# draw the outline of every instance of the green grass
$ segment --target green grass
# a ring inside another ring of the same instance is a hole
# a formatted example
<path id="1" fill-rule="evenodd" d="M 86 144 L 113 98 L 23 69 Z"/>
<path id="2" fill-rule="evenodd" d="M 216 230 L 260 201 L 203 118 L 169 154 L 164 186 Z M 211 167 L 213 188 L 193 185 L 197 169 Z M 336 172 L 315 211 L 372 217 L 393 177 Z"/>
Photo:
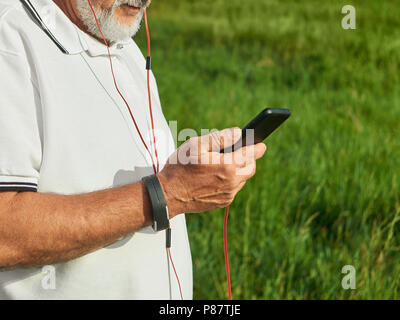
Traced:
<path id="1" fill-rule="evenodd" d="M 223 128 L 237 125 L 242 126 L 265 106 L 290 108 L 293 114 L 291 119 L 267 141 L 269 149 L 265 158 L 259 161 L 257 174 L 238 195 L 231 209 L 229 224 L 229 245 L 234 299 L 395 299 L 400 297 L 400 128 L 400 26 L 398 0 L 377 1 L 255 0 L 245 2 L 237 0 L 154 0 L 150 12 L 154 71 L 156 75 L 165 115 L 168 120 L 178 120 L 178 128 Z M 194 298 L 199 299 L 226 298 L 226 285 L 222 238 L 223 210 L 187 216 L 194 266 Z M 341 25 L 341 8 L 348 3 L 357 8 L 357 30 L 342 30 Z M 347 264 L 354 265 L 357 271 L 357 290 L 344 290 L 341 286 L 341 267 Z M 137 38 L 138 44 L 145 49 L 143 29 Z"/>

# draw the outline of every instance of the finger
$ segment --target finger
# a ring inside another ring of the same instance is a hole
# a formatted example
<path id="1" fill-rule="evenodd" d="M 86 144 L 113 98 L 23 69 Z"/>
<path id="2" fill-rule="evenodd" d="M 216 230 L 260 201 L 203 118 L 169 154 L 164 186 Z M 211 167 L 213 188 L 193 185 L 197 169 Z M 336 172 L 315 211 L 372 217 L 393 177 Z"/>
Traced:
<path id="1" fill-rule="evenodd" d="M 248 180 L 243 180 L 245 181 L 240 182 L 237 188 L 237 190 L 236 194 L 242 190 L 245 185 L 247 181 Z"/>
<path id="2" fill-rule="evenodd" d="M 257 143 L 259 144 L 248 146 L 246 146 L 239 149 L 232 153 L 224 154 L 223 154 L 228 160 L 233 161 L 236 166 L 240 167 L 244 167 L 256 160 L 260 158 L 265 154 L 266 150 L 266 145 L 263 143 Z"/>
<path id="3" fill-rule="evenodd" d="M 205 151 L 214 152 L 218 152 L 223 149 L 230 147 L 240 140 L 242 132 L 240 128 L 236 127 L 229 128 L 219 131 L 215 131 L 209 134 L 202 137 L 202 147 L 206 148 Z"/>
<path id="4" fill-rule="evenodd" d="M 245 181 L 252 177 L 255 174 L 256 170 L 256 161 L 254 160 L 245 165 L 246 166 L 236 168 L 236 175 L 240 177 L 243 182 L 243 180 Z"/>
<path id="5" fill-rule="evenodd" d="M 257 160 L 264 156 L 265 153 L 267 149 L 267 146 L 263 143 L 262 142 L 255 145 L 245 146 L 235 152 L 241 151 L 242 155 L 243 156 L 247 159 L 249 160 L 253 160 L 253 159 Z"/>

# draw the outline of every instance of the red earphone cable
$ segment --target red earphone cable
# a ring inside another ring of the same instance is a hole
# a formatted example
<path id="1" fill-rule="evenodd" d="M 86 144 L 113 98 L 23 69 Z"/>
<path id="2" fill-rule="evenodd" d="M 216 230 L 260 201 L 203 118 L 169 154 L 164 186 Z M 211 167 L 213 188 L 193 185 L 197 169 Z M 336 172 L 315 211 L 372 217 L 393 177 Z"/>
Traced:
<path id="1" fill-rule="evenodd" d="M 150 68 L 151 67 L 147 68 L 147 84 L 148 92 L 149 108 L 150 112 L 151 122 L 153 137 L 154 150 L 155 152 L 157 163 L 157 172 L 159 172 L 159 161 L 158 154 L 156 146 L 156 139 L 154 129 L 154 122 L 152 110 L 151 94 L 150 85 Z M 151 54 L 151 47 L 150 34 L 148 24 L 147 13 L 145 9 L 144 13 L 145 25 L 147 38 L 147 42 L 148 56 L 150 60 Z"/>
<path id="2" fill-rule="evenodd" d="M 223 233 L 224 245 L 224 252 L 225 262 L 226 272 L 227 282 L 228 294 L 229 300 L 232 300 L 231 285 L 230 271 L 229 264 L 228 250 L 227 235 L 227 228 L 229 212 L 229 206 L 225 208 L 224 225 Z"/>
<path id="3" fill-rule="evenodd" d="M 110 62 L 110 66 L 113 79 L 114 85 L 118 93 L 124 102 L 129 112 L 129 113 L 141 140 L 145 148 L 149 154 L 151 158 L 153 165 L 153 169 L 156 174 L 156 168 L 155 166 L 153 157 L 145 141 L 144 140 L 132 113 L 130 107 L 128 103 L 120 91 L 117 84 L 115 75 L 110 51 L 108 43 L 102 31 L 96 14 L 92 5 L 91 0 L 88 0 L 91 9 L 93 14 L 99 31 L 107 48 L 108 56 Z"/>
<path id="4" fill-rule="evenodd" d="M 114 85 L 119 95 L 124 102 L 128 110 L 137 132 L 145 148 L 149 154 L 151 159 L 154 172 L 156 175 L 159 171 L 159 160 L 156 146 L 156 142 L 154 126 L 154 122 L 152 110 L 151 96 L 150 81 L 150 68 L 147 69 L 147 84 L 149 104 L 149 109 L 150 113 L 154 147 L 157 163 L 156 167 L 153 156 L 144 140 L 142 135 L 133 115 L 130 107 L 128 103 L 120 91 L 118 87 L 114 71 L 111 55 L 108 43 L 101 29 L 97 16 L 90 0 L 88 0 L 89 5 L 93 14 L 99 31 L 107 48 L 108 56 L 110 64 L 111 71 L 113 79 Z M 168 255 L 174 270 L 175 276 L 177 280 L 180 292 L 181 299 L 183 300 L 183 296 L 180 281 L 176 270 L 173 261 L 170 248 L 167 248 Z M 150 40 L 150 36 L 147 19 L 147 13 L 145 9 L 144 12 L 145 22 L 146 28 L 148 51 L 148 59 L 151 55 Z"/>
<path id="5" fill-rule="evenodd" d="M 151 120 L 152 131 L 153 137 L 154 151 L 156 156 L 157 164 L 157 172 L 159 172 L 159 161 L 158 154 L 156 146 L 156 140 L 154 128 L 154 122 L 152 110 L 151 94 L 150 85 L 150 67 L 148 67 L 147 70 L 147 84 L 148 92 L 149 108 Z M 147 14 L 147 10 L 145 8 L 144 12 L 144 16 L 145 24 L 147 39 L 148 59 L 150 59 L 150 64 L 151 62 L 151 41 L 149 29 L 148 24 Z M 167 249 L 169 258 L 173 267 L 174 272 L 178 285 L 180 293 L 181 299 L 183 301 L 183 297 L 180 280 L 179 278 L 173 261 L 170 247 L 168 248 Z M 171 228 L 169 224 L 169 228 L 171 231 Z"/>
<path id="6" fill-rule="evenodd" d="M 167 248 L 169 257 L 170 260 L 176 277 L 180 293 L 181 299 L 182 301 L 183 299 L 183 297 L 182 290 L 179 278 L 173 261 L 170 248 Z"/>

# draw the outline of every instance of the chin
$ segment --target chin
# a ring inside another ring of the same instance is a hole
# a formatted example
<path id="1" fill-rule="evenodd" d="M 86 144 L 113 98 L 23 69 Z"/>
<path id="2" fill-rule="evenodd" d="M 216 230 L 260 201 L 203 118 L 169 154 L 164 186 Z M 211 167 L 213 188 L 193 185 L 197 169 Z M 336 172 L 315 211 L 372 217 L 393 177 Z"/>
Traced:
<path id="1" fill-rule="evenodd" d="M 96 14 L 102 30 L 102 32 L 107 40 L 111 42 L 115 42 L 132 38 L 139 30 L 144 13 L 144 9 L 138 10 L 136 13 L 133 9 L 131 14 L 126 10 L 122 10 L 120 7 L 110 12 L 109 10 L 96 10 Z M 89 33 L 101 39 L 102 36 L 98 29 L 97 25 L 90 7 L 86 0 L 79 0 L 77 7 L 82 19 L 82 21 L 87 28 Z"/>

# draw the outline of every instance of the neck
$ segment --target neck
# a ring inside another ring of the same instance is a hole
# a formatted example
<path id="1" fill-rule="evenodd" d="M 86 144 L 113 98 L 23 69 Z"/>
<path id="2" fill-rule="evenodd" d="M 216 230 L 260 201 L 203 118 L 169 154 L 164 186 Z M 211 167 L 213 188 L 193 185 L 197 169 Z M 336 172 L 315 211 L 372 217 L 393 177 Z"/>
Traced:
<path id="1" fill-rule="evenodd" d="M 94 35 L 89 33 L 87 28 L 82 21 L 80 17 L 80 15 L 76 7 L 76 1 L 72 0 L 53 0 L 53 1 L 64 13 L 71 21 L 83 31 L 88 34 L 95 38 L 103 44 L 104 44 L 104 40 Z"/>

